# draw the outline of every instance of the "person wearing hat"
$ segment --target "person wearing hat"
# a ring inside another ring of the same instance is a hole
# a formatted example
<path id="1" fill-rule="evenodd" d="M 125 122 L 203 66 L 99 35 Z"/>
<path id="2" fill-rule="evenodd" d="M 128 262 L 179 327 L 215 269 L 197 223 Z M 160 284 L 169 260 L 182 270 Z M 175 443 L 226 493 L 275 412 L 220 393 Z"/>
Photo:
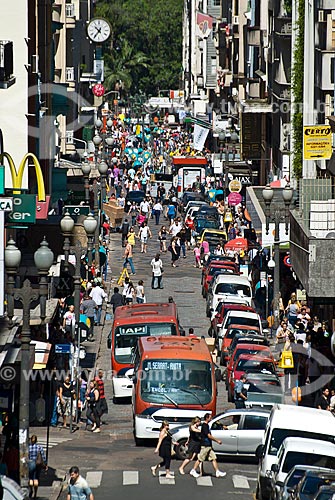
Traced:
<path id="1" fill-rule="evenodd" d="M 245 402 L 247 399 L 247 392 L 245 388 L 244 389 L 244 385 L 247 379 L 246 374 L 242 373 L 239 380 L 235 382 L 234 396 L 236 409 L 245 408 Z"/>

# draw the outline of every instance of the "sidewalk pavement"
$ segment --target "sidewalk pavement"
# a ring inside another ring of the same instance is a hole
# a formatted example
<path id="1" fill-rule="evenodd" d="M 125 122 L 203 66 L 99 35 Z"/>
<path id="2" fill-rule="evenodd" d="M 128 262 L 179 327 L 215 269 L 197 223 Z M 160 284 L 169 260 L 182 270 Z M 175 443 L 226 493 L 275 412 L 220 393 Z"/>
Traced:
<path id="1" fill-rule="evenodd" d="M 67 442 L 68 449 L 66 453 L 70 453 L 71 465 L 80 465 L 82 458 L 79 454 L 73 462 L 72 445 L 73 441 L 84 442 L 86 431 L 86 424 L 81 422 L 77 428 L 75 426 L 72 435 L 69 429 L 63 429 L 62 426 L 54 427 L 49 427 L 49 433 L 48 470 L 41 473 L 38 491 L 38 496 L 39 500 L 49 499 L 50 500 L 58 500 L 67 485 L 67 476 L 69 468 L 64 460 L 64 448 L 60 445 Z M 105 347 L 105 340 L 102 344 L 103 338 L 103 331 L 105 326 L 111 326 L 111 320 L 106 320 L 107 306 L 106 303 L 103 307 L 101 320 L 103 326 L 94 326 L 94 342 L 85 342 L 86 356 L 84 360 L 81 360 L 81 368 L 90 370 L 94 373 L 96 371 L 99 354 L 103 344 Z M 34 434 L 38 437 L 38 441 L 46 450 L 47 440 L 47 426 L 30 427 L 30 435 Z M 107 281 L 107 290 L 108 297 L 110 292 L 110 277 Z M 84 446 L 81 446 L 80 451 L 84 451 Z"/>

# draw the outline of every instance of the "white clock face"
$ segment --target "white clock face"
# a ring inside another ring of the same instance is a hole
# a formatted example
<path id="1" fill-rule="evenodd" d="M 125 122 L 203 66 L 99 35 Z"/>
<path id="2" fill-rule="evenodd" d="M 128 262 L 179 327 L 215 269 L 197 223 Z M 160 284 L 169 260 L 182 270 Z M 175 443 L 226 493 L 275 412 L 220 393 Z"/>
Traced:
<path id="1" fill-rule="evenodd" d="M 88 26 L 87 32 L 89 37 L 93 42 L 100 43 L 105 41 L 110 37 L 111 33 L 111 29 L 109 24 L 106 20 L 100 19 L 95 19 L 91 20 Z"/>

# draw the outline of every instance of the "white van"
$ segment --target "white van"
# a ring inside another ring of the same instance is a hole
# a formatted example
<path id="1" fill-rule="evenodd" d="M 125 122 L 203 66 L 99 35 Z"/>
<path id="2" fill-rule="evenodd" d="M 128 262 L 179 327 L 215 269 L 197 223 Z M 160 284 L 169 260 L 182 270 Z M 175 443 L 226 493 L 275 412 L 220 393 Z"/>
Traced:
<path id="1" fill-rule="evenodd" d="M 273 464 L 277 462 L 277 455 L 280 447 L 284 440 L 289 437 L 297 437 L 325 441 L 335 443 L 335 423 L 333 415 L 329 412 L 311 408 L 288 405 L 275 405 L 272 410 L 270 416 L 265 432 L 262 445 L 257 448 L 256 455 L 259 459 L 256 497 L 260 500 L 268 500 L 270 496 L 271 486 L 271 468 Z"/>
<path id="2" fill-rule="evenodd" d="M 316 468 L 316 470 L 330 472 L 335 469 L 335 444 L 316 439 L 309 439 L 294 437 L 289 437 L 284 440 L 279 450 L 277 457 L 277 462 L 272 465 L 271 470 L 273 475 L 272 482 L 272 498 L 280 498 L 280 489 L 284 482 L 288 474 L 296 464 L 312 466 Z"/>
<path id="3" fill-rule="evenodd" d="M 210 292 L 211 296 L 209 300 L 211 301 L 209 305 L 211 309 L 215 310 L 219 301 L 222 300 L 229 302 L 231 298 L 237 298 L 247 302 L 247 305 L 252 306 L 252 290 L 251 285 L 247 277 L 239 275 L 223 274 L 219 274 L 214 280 Z"/>

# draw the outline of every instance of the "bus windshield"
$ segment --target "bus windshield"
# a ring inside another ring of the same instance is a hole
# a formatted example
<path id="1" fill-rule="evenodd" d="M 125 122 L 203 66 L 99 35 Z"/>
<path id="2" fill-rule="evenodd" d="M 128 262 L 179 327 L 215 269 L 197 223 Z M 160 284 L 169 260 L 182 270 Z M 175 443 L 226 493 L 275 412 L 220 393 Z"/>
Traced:
<path id="1" fill-rule="evenodd" d="M 143 336 L 162 336 L 177 335 L 176 324 L 171 322 L 167 323 L 154 323 L 146 324 L 126 325 L 120 326 L 115 329 L 115 337 L 114 356 L 116 362 L 126 364 L 132 363 L 134 351 L 136 347 L 138 337 Z"/>
<path id="2" fill-rule="evenodd" d="M 211 402 L 213 395 L 211 364 L 205 361 L 175 359 L 165 360 L 144 360 L 140 375 L 141 379 L 141 397 L 143 401 L 152 403 L 167 404 L 173 404 L 176 408 L 180 405 L 198 405 L 202 406 Z"/>

